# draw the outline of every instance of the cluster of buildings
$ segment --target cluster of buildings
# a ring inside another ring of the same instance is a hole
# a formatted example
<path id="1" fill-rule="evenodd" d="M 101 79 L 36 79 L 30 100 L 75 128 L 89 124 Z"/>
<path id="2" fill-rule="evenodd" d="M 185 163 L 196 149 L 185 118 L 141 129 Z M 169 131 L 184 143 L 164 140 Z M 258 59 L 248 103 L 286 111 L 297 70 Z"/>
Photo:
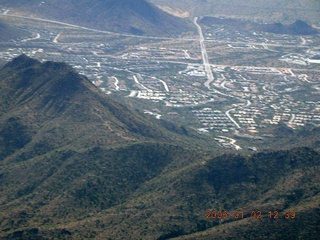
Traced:
<path id="1" fill-rule="evenodd" d="M 92 82 L 106 93 L 117 93 L 121 91 L 123 95 L 162 103 L 169 108 L 186 108 L 186 119 L 190 119 L 189 125 L 195 127 L 201 132 L 208 132 L 231 133 L 239 129 L 251 134 L 258 134 L 260 128 L 285 122 L 288 126 L 295 128 L 310 123 L 320 125 L 320 82 L 319 71 L 315 71 L 301 68 L 301 70 L 286 68 L 243 66 L 210 65 L 215 80 L 205 85 L 208 79 L 206 70 L 202 63 L 200 48 L 191 51 L 190 42 L 178 40 L 174 42 L 150 39 L 150 46 L 147 39 L 135 39 L 135 44 L 131 44 L 131 38 L 119 42 L 120 36 L 114 37 L 93 33 L 91 41 L 89 32 L 75 29 L 67 31 L 60 26 L 45 28 L 30 25 L 27 30 L 33 33 L 28 37 L 0 44 L 0 57 L 5 60 L 9 60 L 23 53 L 42 60 L 64 61 L 71 65 L 81 73 L 87 76 Z M 229 29 L 218 28 L 215 33 L 205 32 L 206 39 L 219 42 L 231 51 L 254 51 L 258 49 L 269 51 L 268 46 L 282 47 L 281 45 L 293 47 L 297 45 L 312 43 L 306 36 L 302 38 L 289 36 L 285 38 L 271 34 L 249 34 L 237 31 L 233 32 Z M 282 60 L 290 59 L 291 63 L 300 66 L 298 61 L 305 61 L 300 57 L 294 54 L 283 55 Z M 218 142 L 224 146 L 230 146 L 237 149 L 233 139 L 219 138 Z M 145 109 L 145 113 L 159 118 L 167 113 Z M 314 48 L 307 53 L 313 56 L 320 52 Z M 86 41 L 76 38 L 77 34 L 85 37 Z M 196 39 L 192 44 L 199 45 Z"/>
<path id="2" fill-rule="evenodd" d="M 197 120 L 203 127 L 204 128 L 200 128 L 200 131 L 203 131 L 203 129 L 209 130 L 214 130 L 224 132 L 229 132 L 229 129 L 233 129 L 234 125 L 226 115 L 226 114 L 219 110 L 215 110 L 211 108 L 202 108 L 204 109 L 196 110 L 192 110 L 192 113 L 196 116 Z"/>

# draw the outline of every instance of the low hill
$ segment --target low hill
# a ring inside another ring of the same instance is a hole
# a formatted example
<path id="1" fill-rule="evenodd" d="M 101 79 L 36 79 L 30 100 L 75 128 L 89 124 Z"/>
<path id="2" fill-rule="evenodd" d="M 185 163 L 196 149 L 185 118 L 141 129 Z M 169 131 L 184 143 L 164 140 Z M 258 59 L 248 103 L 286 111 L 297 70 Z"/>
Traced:
<path id="1" fill-rule="evenodd" d="M 320 188 L 320 153 L 310 148 L 299 148 L 283 151 L 272 151 L 250 155 L 219 154 L 201 147 L 205 140 L 185 129 L 179 132 L 179 127 L 164 128 L 165 124 L 136 112 L 104 95 L 86 78 L 64 63 L 40 62 L 23 55 L 4 65 L 0 72 L 0 239 L 160 239 L 169 239 L 177 237 L 188 239 L 202 239 L 197 233 L 208 239 L 218 236 L 223 239 L 229 236 L 241 239 L 259 236 L 268 237 L 271 233 L 279 239 L 312 238 L 319 235 L 319 217 L 318 213 Z M 206 219 L 207 210 L 228 211 L 228 216 Z M 277 222 L 268 223 L 268 211 L 277 211 L 281 216 Z M 263 220 L 251 219 L 252 210 L 261 211 Z M 233 211 L 243 211 L 243 217 L 236 219 Z M 296 215 L 286 220 L 286 211 L 294 211 Z M 270 224 L 276 225 L 274 233 Z"/>
<path id="2" fill-rule="evenodd" d="M 214 27 L 216 25 L 223 25 L 232 27 L 236 29 L 242 29 L 252 31 L 258 31 L 274 33 L 278 34 L 299 35 L 310 35 L 317 34 L 320 32 L 305 22 L 298 20 L 291 24 L 285 25 L 281 23 L 265 24 L 260 24 L 248 21 L 245 21 L 236 19 L 226 18 L 205 17 L 201 19 L 201 23 L 206 25 L 210 27 Z"/>
<path id="3" fill-rule="evenodd" d="M 2 220 L 3 235 L 10 239 L 19 237 L 68 238 L 80 239 L 89 238 L 104 239 L 107 235 L 109 239 L 210 239 L 216 238 L 225 239 L 259 239 L 263 238 L 276 239 L 307 239 L 316 240 L 320 233 L 318 228 L 319 220 L 320 189 L 319 184 L 320 157 L 319 153 L 307 148 L 301 148 L 288 151 L 282 151 L 256 154 L 246 157 L 229 155 L 225 155 L 192 164 L 191 158 L 187 160 L 190 164 L 177 168 L 175 161 L 165 167 L 164 171 L 141 185 L 121 204 L 101 209 L 101 205 L 108 197 L 108 191 L 113 185 L 105 185 L 106 178 L 100 178 L 99 175 L 92 176 L 84 182 L 71 194 L 64 193 L 49 204 L 50 194 L 56 194 L 52 188 L 53 182 L 43 183 L 45 192 L 30 190 L 29 194 L 9 204 L 4 204 L 8 208 L 16 208 L 11 215 L 2 212 Z M 92 172 L 92 166 L 85 164 L 81 173 Z M 72 165 L 69 169 L 77 170 L 84 162 Z M 22 200 L 30 202 L 30 206 L 21 203 Z M 47 195 L 42 201 L 38 202 L 43 195 Z M 69 173 L 64 171 L 62 177 L 66 174 L 70 177 Z M 89 214 L 86 212 L 89 208 L 93 212 Z M 60 185 L 65 191 L 66 185 Z M 220 212 L 226 214 L 219 217 Z M 215 209 L 217 216 L 213 213 Z M 106 152 L 100 156 L 105 156 Z"/>
<path id="4" fill-rule="evenodd" d="M 30 36 L 31 34 L 27 32 L 17 28 L 13 27 L 9 25 L 5 22 L 1 20 L 0 21 L 0 41 L 5 41 L 18 39 L 18 38 Z"/>
<path id="5" fill-rule="evenodd" d="M 72 1 L 59 0 L 47 2 L 33 0 L 27 2 L 23 1 L 19 4 L 9 1 L 4 6 L 13 7 L 22 11 L 38 15 L 44 18 L 48 18 L 101 30 L 105 30 L 123 33 L 127 33 L 139 35 L 166 36 L 177 36 L 185 32 L 194 29 L 189 26 L 186 20 L 173 16 L 163 11 L 146 0 L 98 0 L 90 1 L 86 0 Z"/>

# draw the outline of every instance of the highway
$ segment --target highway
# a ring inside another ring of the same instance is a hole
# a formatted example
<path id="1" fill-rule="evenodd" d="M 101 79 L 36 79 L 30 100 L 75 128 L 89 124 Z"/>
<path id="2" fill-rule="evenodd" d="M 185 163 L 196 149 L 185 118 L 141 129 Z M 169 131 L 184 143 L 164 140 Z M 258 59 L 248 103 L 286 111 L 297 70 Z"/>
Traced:
<path id="1" fill-rule="evenodd" d="M 228 97 L 239 99 L 241 100 L 240 98 L 233 96 L 232 95 L 223 93 L 215 89 L 210 87 L 210 84 L 214 81 L 214 77 L 212 72 L 204 42 L 205 39 L 204 38 L 202 30 L 199 24 L 197 23 L 198 17 L 195 17 L 194 19 L 194 23 L 196 26 L 198 30 L 199 37 L 199 41 L 201 49 L 203 61 L 203 65 L 205 66 L 206 75 L 208 80 L 203 84 L 210 90 L 213 90 L 215 93 Z M 242 128 L 241 127 L 232 117 L 230 114 L 230 112 L 236 110 L 234 107 L 233 109 L 229 109 L 226 113 L 227 117 L 231 120 L 238 129 Z M 247 101 L 247 103 L 246 107 L 251 105 L 251 101 Z"/>
<path id="2" fill-rule="evenodd" d="M 209 61 L 209 60 L 205 46 L 204 42 L 204 38 L 202 30 L 199 24 L 197 23 L 198 17 L 195 17 L 194 19 L 194 23 L 196 26 L 198 30 L 199 37 L 199 41 L 201 49 L 203 62 L 208 80 L 204 83 L 205 87 L 206 87 L 210 90 L 211 90 L 210 85 L 214 80 L 214 78 Z"/>

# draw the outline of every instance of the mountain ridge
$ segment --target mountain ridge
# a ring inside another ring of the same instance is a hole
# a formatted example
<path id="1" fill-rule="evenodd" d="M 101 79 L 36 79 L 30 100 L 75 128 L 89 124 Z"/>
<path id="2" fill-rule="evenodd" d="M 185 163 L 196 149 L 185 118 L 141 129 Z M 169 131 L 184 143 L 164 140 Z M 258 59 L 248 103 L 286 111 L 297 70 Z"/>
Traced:
<path id="1" fill-rule="evenodd" d="M 4 114 L 0 120 L 3 125 L 2 131 L 9 133 L 14 125 L 17 132 L 11 136 L 13 142 L 12 147 L 18 142 L 24 143 L 28 141 L 30 134 L 34 134 L 34 144 L 41 146 L 45 142 L 36 136 L 43 134 L 56 140 L 47 143 L 48 150 L 72 142 L 82 148 L 88 145 L 88 140 L 102 144 L 113 144 L 126 142 L 131 143 L 156 140 L 173 142 L 188 133 L 167 128 L 158 121 L 150 121 L 147 117 L 116 102 L 101 92 L 86 78 L 80 75 L 70 66 L 63 63 L 46 62 L 42 63 L 37 60 L 31 59 L 23 55 L 4 66 L 1 71 L 2 79 L 0 93 L 1 110 Z M 11 152 L 10 141 L 1 140 L 1 142 L 5 148 L 0 156 L 4 157 Z M 58 142 L 57 136 L 62 137 Z"/>
<path id="2" fill-rule="evenodd" d="M 169 6 L 176 9 L 189 12 L 192 17 L 211 15 L 209 16 L 218 16 L 233 17 L 242 19 L 278 22 L 290 23 L 298 19 L 305 21 L 311 24 L 316 24 L 319 20 L 319 16 L 320 2 L 316 0 L 249 0 L 245 1 L 241 0 L 226 1 L 222 0 L 191 0 L 187 1 L 183 0 L 177 0 L 173 2 L 170 0 L 149 0 L 155 3 L 164 6 Z"/>
<path id="3" fill-rule="evenodd" d="M 258 31 L 274 33 L 278 34 L 299 35 L 308 35 L 319 34 L 319 31 L 311 26 L 305 22 L 300 20 L 296 20 L 295 22 L 291 24 L 285 25 L 281 23 L 277 23 L 261 24 L 248 21 L 241 20 L 229 18 L 204 17 L 200 21 L 201 23 L 211 27 L 214 25 L 225 25 L 238 28 L 236 29 L 243 29 L 253 31 Z"/>
<path id="4" fill-rule="evenodd" d="M 103 1 L 99 0 L 90 1 L 86 0 L 76 1 L 66 1 L 58 0 L 49 3 L 32 0 L 27 4 L 23 1 L 20 5 L 16 3 L 12 3 L 8 1 L 4 3 L 9 7 L 13 7 L 22 11 L 48 18 L 88 27 L 95 29 L 111 31 L 121 33 L 126 33 L 138 35 L 163 36 L 177 36 L 189 31 L 193 31 L 188 22 L 165 12 L 149 2 L 145 0 L 107 0 Z"/>
<path id="5" fill-rule="evenodd" d="M 30 222 L 46 220 L 42 218 L 49 213 L 48 219 L 55 221 L 53 215 L 66 217 L 66 213 L 73 219 L 80 219 L 94 211 L 101 211 L 124 202 L 145 182 L 157 176 L 174 162 L 178 160 L 182 162 L 194 156 L 191 149 L 180 144 L 184 141 L 184 135 L 169 131 L 160 125 L 156 119 L 152 120 L 114 101 L 99 90 L 86 78 L 78 74 L 67 63 L 41 62 L 22 55 L 4 66 L 0 71 L 0 98 L 1 106 L 0 127 L 0 204 L 1 230 L 8 229 L 7 223 L 17 220 L 12 226 L 15 229 L 25 228 Z M 19 221 L 18 219 L 27 213 L 28 221 Z M 17 214 L 13 216 L 4 209 L 10 209 Z M 25 205 L 26 202 L 32 203 L 32 207 Z M 27 233 L 35 234 L 34 229 Z M 13 236 L 18 236 L 23 231 Z"/>
<path id="6" fill-rule="evenodd" d="M 297 217 L 291 225 L 283 219 L 275 229 L 278 237 L 285 238 L 287 233 L 281 230 L 284 226 L 291 235 L 305 237 L 318 235 L 319 231 L 316 227 L 319 220 L 316 210 L 320 203 L 320 177 L 320 156 L 319 151 L 304 147 L 287 150 L 265 152 L 246 155 L 221 153 L 211 145 L 204 145 L 208 140 L 187 129 L 181 132 L 174 131 L 170 131 L 155 119 L 149 118 L 115 101 L 101 92 L 85 77 L 80 75 L 67 64 L 34 60 L 22 55 L 4 66 L 0 72 L 0 239 L 46 239 L 50 238 L 67 239 L 105 238 L 126 239 L 169 239 L 174 238 L 199 239 L 202 233 L 207 240 L 217 235 L 223 238 L 228 235 L 238 239 L 247 239 L 251 236 L 268 236 L 270 229 L 262 227 L 269 222 L 264 218 L 260 224 L 250 218 L 251 211 L 260 209 L 266 217 L 269 211 L 277 210 L 283 215 L 287 209 L 296 211 Z M 206 219 L 208 209 L 220 211 L 224 210 L 230 213 L 228 219 Z M 236 209 L 245 211 L 244 219 L 233 219 L 232 214 Z M 242 230 L 236 231 L 241 224 Z"/>
<path id="7" fill-rule="evenodd" d="M 0 19 L 0 41 L 4 41 L 13 40 L 23 37 L 28 37 L 26 36 L 32 35 L 26 31 L 19 29 L 15 27 L 13 27 L 7 24 L 8 23 Z"/>

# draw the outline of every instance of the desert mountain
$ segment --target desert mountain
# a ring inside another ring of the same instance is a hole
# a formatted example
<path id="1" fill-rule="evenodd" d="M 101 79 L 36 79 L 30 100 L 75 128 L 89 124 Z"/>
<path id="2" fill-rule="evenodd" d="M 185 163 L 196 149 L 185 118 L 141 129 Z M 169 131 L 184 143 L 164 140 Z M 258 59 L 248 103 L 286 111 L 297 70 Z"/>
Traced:
<path id="1" fill-rule="evenodd" d="M 32 35 L 31 34 L 27 32 L 20 29 L 18 29 L 9 25 L 3 21 L 1 19 L 0 24 L 0 41 L 4 41 L 17 39 L 22 37 L 26 37 L 30 35 Z"/>
<path id="2" fill-rule="evenodd" d="M 154 4 L 162 6 L 167 6 L 185 12 L 189 12 L 191 16 L 230 16 L 245 19 L 262 19 L 266 21 L 283 22 L 292 22 L 298 19 L 315 24 L 318 22 L 319 16 L 320 2 L 317 0 L 234 0 L 230 1 L 220 0 L 174 0 L 176 1 L 168 0 L 149 0 Z"/>
<path id="3" fill-rule="evenodd" d="M 0 72 L 1 78 L 0 100 L 1 122 L 1 131 L 3 135 L 10 134 L 10 140 L 2 138 L 3 147 L 0 156 L 6 157 L 19 148 L 32 143 L 32 149 L 40 143 L 42 150 L 45 145 L 49 149 L 65 146 L 69 144 L 79 147 L 91 146 L 91 144 L 106 145 L 121 143 L 136 143 L 140 141 L 155 140 L 166 142 L 174 142 L 176 137 L 188 134 L 187 129 L 170 126 L 171 133 L 166 127 L 166 123 L 160 121 L 154 122 L 137 112 L 129 109 L 125 106 L 114 101 L 101 92 L 86 78 L 80 75 L 71 67 L 64 63 L 46 62 L 42 63 L 25 55 L 22 55 L 4 66 Z M 42 138 L 43 134 L 47 137 Z M 38 133 L 41 137 L 37 137 Z"/>
<path id="4" fill-rule="evenodd" d="M 72 208 L 73 216 L 88 214 L 94 209 L 99 211 L 124 202 L 142 183 L 156 176 L 175 160 L 179 159 L 184 160 L 194 156 L 192 151 L 178 145 L 188 132 L 184 129 L 179 132 L 179 128 L 174 128 L 174 132 L 169 131 L 158 121 L 152 121 L 139 113 L 131 110 L 109 98 L 101 92 L 86 78 L 80 75 L 69 66 L 63 63 L 47 62 L 42 63 L 23 55 L 5 65 L 0 71 L 1 81 L 0 86 L 0 162 L 1 194 L 0 199 L 1 219 L 5 218 L 5 208 L 27 211 L 31 210 L 34 214 L 38 211 L 48 212 L 48 207 L 56 214 L 64 214 Z M 19 184 L 15 187 L 5 185 L 14 179 L 19 179 Z M 25 205 L 32 198 L 37 205 L 30 208 Z M 63 204 L 68 209 L 52 210 Z"/>
<path id="5" fill-rule="evenodd" d="M 226 18 L 220 19 L 222 18 L 209 17 L 205 17 L 201 19 L 201 23 L 214 28 L 215 25 L 224 25 L 233 27 L 236 29 L 242 29 L 252 31 L 258 31 L 274 33 L 278 34 L 299 35 L 308 35 L 317 34 L 320 32 L 305 22 L 298 20 L 291 24 L 287 25 L 281 24 L 283 23 L 262 24 L 246 21 L 235 19 Z"/>
<path id="6" fill-rule="evenodd" d="M 168 36 L 176 36 L 191 29 L 185 20 L 175 17 L 167 13 L 145 0 L 98 0 L 90 1 L 86 0 L 74 1 L 57 0 L 49 2 L 32 0 L 33 1 L 28 1 L 28 5 L 24 0 L 21 5 L 7 1 L 6 6 L 13 7 L 34 14 L 40 15 L 41 17 L 48 18 L 89 27 L 95 29 L 106 30 L 123 33 L 127 33 L 141 35 Z"/>
<path id="7" fill-rule="evenodd" d="M 299 148 L 283 151 L 272 151 L 243 156 L 227 154 L 223 155 L 195 146 L 194 142 L 201 142 L 200 138 L 186 131 L 168 130 L 157 121 L 145 117 L 138 112 L 118 103 L 102 93 L 86 78 L 64 63 L 40 62 L 23 55 L 4 65 L 0 72 L 0 239 L 160 239 L 210 239 L 214 238 L 253 239 L 260 237 L 275 239 L 315 239 L 319 235 L 320 171 L 320 153 L 310 148 Z M 206 218 L 208 209 L 228 211 L 228 218 Z M 278 211 L 279 219 L 268 218 L 268 211 Z M 252 218 L 252 211 L 261 211 L 262 220 Z M 243 211 L 243 217 L 235 219 L 234 211 Z M 294 217 L 285 218 L 287 211 L 296 213 Z"/>

